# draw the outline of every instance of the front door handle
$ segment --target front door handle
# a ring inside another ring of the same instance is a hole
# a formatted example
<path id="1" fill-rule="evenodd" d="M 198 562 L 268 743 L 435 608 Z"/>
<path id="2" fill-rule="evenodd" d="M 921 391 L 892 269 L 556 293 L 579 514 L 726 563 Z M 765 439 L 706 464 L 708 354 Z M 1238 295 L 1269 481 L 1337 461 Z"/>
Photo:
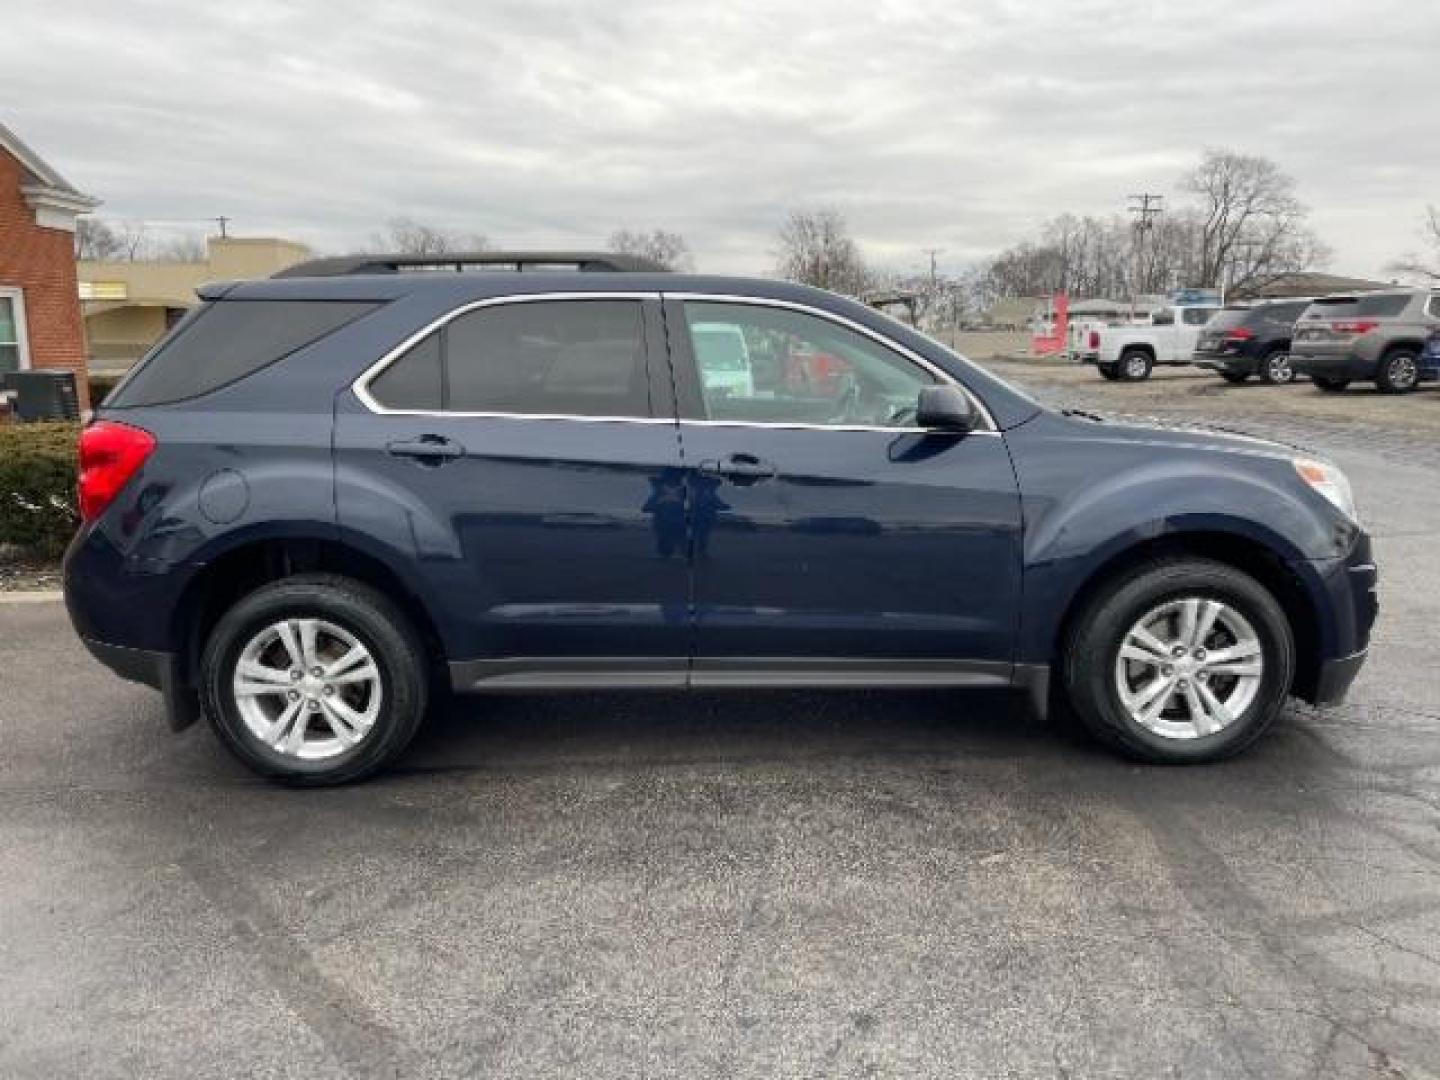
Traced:
<path id="1" fill-rule="evenodd" d="M 415 458 L 421 464 L 436 466 L 465 455 L 465 449 L 460 443 L 443 436 L 428 434 L 410 440 L 393 441 L 386 445 L 387 452 L 394 456 Z"/>
<path id="2" fill-rule="evenodd" d="M 745 453 L 733 454 L 722 460 L 702 461 L 698 467 L 702 475 L 723 477 L 739 484 L 754 483 L 773 478 L 777 475 L 778 469 L 774 464 Z"/>

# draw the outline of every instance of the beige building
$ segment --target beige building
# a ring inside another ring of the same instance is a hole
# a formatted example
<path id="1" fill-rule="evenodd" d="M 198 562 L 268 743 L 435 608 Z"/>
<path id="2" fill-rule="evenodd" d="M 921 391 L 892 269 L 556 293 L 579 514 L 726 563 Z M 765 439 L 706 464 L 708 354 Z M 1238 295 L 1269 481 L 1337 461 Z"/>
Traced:
<path id="1" fill-rule="evenodd" d="M 77 264 L 79 290 L 89 344 L 91 373 L 125 371 L 186 311 L 197 303 L 196 287 L 209 282 L 265 277 L 311 257 L 311 250 L 303 245 L 282 239 L 209 237 L 205 261 L 194 262 L 81 260 Z"/>

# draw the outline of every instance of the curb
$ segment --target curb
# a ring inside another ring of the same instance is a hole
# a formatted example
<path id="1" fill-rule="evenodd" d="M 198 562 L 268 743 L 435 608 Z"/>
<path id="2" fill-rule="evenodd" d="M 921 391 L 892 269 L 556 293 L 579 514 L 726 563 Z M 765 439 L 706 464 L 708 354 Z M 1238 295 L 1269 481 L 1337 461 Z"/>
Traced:
<path id="1" fill-rule="evenodd" d="M 16 590 L 14 591 L 0 591 L 0 605 L 57 602 L 63 601 L 63 593 L 59 590 Z"/>

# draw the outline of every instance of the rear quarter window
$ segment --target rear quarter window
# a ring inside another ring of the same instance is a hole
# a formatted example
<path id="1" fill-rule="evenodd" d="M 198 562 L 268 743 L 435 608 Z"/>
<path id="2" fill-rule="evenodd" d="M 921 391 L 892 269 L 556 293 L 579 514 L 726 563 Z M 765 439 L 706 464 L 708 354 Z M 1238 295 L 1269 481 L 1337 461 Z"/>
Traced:
<path id="1" fill-rule="evenodd" d="M 187 317 L 107 398 L 105 406 L 125 408 L 167 404 L 191 399 L 236 382 L 325 337 L 379 306 L 370 302 L 285 300 L 224 300 L 207 303 Z"/>
<path id="2" fill-rule="evenodd" d="M 1313 303 L 1305 310 L 1303 318 L 1307 320 L 1324 320 L 1347 319 L 1362 317 L 1377 318 L 1394 318 L 1403 315 L 1412 298 L 1410 294 L 1380 294 L 1320 300 Z"/>

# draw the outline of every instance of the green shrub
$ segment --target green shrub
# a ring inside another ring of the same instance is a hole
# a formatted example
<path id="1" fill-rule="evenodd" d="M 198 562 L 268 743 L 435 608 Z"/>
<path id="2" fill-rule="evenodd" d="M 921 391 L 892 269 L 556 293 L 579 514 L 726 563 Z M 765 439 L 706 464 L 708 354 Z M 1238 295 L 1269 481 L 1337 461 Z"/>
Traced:
<path id="1" fill-rule="evenodd" d="M 70 423 L 0 424 L 0 545 L 14 545 L 40 556 L 60 555 L 75 530 L 78 519 L 75 490 L 77 466 L 76 447 L 79 425 Z"/>

